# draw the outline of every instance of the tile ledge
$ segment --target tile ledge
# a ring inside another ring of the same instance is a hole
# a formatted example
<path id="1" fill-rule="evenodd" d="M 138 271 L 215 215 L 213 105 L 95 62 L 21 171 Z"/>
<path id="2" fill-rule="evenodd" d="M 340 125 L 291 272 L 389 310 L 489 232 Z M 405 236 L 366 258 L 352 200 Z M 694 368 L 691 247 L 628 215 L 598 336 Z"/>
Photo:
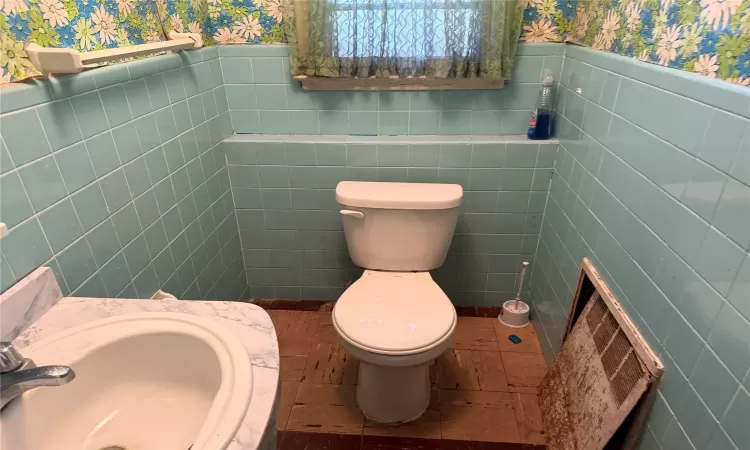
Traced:
<path id="1" fill-rule="evenodd" d="M 539 141 L 530 140 L 523 135 L 487 135 L 483 136 L 473 135 L 417 135 L 411 136 L 407 135 L 371 136 L 329 135 L 278 134 L 234 134 L 223 142 L 266 142 L 291 143 L 303 143 L 307 142 L 318 143 L 328 143 L 335 144 L 339 143 L 362 144 L 382 144 L 457 143 L 488 144 L 504 143 L 525 144 L 534 145 L 538 144 L 553 145 L 560 144 L 558 139 Z"/>

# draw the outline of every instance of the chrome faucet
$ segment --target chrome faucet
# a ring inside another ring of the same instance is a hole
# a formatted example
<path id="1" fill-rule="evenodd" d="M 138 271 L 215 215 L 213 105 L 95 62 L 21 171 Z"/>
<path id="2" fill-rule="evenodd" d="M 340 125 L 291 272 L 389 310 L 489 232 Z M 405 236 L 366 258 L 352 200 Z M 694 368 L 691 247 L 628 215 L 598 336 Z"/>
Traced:
<path id="1" fill-rule="evenodd" d="M 38 387 L 53 386 L 58 386 L 69 383 L 75 378 L 75 372 L 68 366 L 49 366 L 37 367 L 31 359 L 25 358 L 8 342 L 0 342 L 0 410 L 7 405 L 11 400 L 27 391 Z"/>

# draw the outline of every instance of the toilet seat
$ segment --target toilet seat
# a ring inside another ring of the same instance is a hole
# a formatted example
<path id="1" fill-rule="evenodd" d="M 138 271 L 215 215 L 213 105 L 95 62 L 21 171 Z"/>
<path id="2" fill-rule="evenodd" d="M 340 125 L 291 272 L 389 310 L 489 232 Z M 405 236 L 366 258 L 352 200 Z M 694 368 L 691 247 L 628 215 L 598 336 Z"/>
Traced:
<path id="1" fill-rule="evenodd" d="M 410 355 L 427 351 L 441 344 L 449 338 L 455 327 L 456 319 L 455 309 L 446 295 L 432 279 L 429 272 L 383 272 L 366 270 L 362 277 L 346 290 L 335 304 L 332 317 L 333 324 L 341 337 L 350 344 L 363 350 L 385 355 Z"/>

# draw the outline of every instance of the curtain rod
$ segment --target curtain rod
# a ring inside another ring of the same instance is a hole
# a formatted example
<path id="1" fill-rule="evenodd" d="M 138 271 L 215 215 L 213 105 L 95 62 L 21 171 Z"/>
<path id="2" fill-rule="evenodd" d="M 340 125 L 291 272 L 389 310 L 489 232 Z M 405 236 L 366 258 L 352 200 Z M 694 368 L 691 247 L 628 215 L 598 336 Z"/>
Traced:
<path id="1" fill-rule="evenodd" d="M 56 73 L 77 73 L 86 68 L 110 61 L 167 51 L 175 51 L 200 48 L 204 45 L 200 33 L 185 33 L 169 32 L 169 40 L 163 41 L 87 52 L 83 52 L 70 48 L 45 48 L 33 43 L 28 44 L 25 49 L 30 60 L 39 71 L 45 75 Z"/>

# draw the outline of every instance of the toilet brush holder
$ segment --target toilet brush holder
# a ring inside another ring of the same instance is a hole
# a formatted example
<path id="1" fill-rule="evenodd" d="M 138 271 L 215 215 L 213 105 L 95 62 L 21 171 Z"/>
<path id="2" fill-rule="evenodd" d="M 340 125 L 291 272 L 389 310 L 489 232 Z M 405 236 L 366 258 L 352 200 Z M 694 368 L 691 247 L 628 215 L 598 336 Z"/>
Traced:
<path id="1" fill-rule="evenodd" d="M 523 262 L 519 278 L 518 289 L 516 299 L 507 301 L 503 303 L 501 312 L 498 317 L 498 320 L 505 325 L 512 328 L 521 328 L 527 326 L 529 322 L 529 315 L 530 309 L 529 305 L 521 300 L 521 295 L 527 268 L 529 263 L 527 262 Z"/>
<path id="2" fill-rule="evenodd" d="M 512 328 L 521 328 L 528 325 L 530 308 L 529 305 L 522 301 L 510 300 L 503 303 L 500 315 L 498 316 L 498 320 L 505 325 Z"/>

